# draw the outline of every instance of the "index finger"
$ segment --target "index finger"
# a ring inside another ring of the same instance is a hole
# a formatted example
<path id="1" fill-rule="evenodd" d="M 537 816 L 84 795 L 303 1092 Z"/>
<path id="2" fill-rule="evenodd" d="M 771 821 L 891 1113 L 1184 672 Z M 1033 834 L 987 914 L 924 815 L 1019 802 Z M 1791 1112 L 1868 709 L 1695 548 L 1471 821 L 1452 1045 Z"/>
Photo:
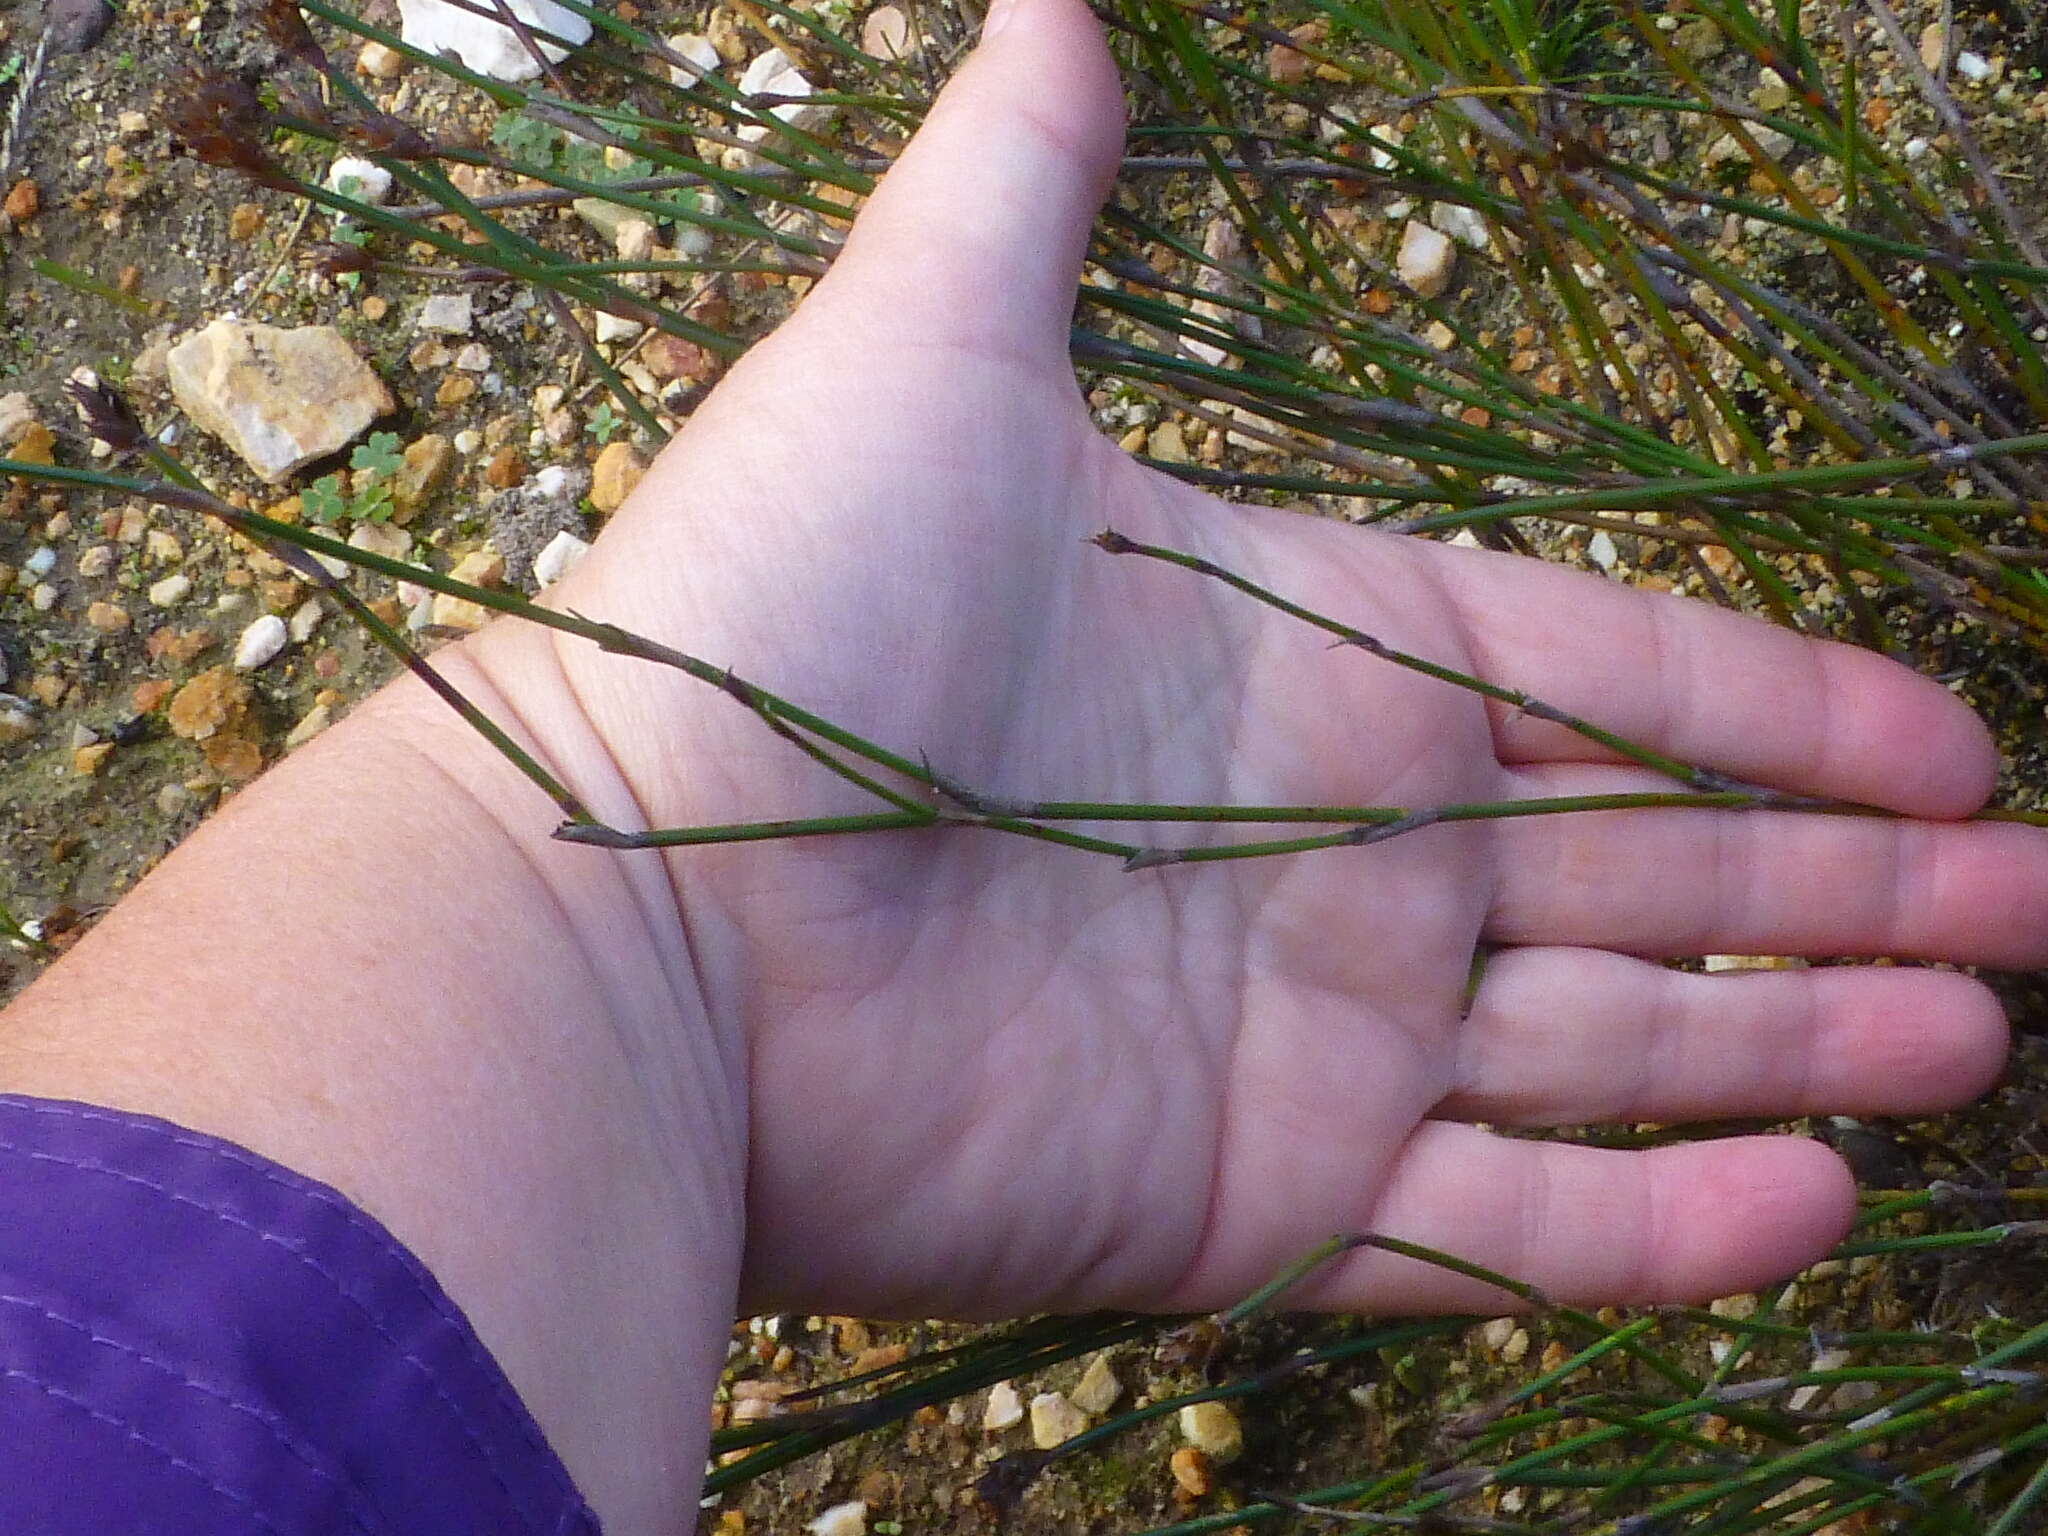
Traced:
<path id="1" fill-rule="evenodd" d="M 1436 574 L 1462 614 L 1479 674 L 1681 761 L 1786 790 L 1872 804 L 1919 817 L 1960 817 L 1983 805 L 1995 783 L 1999 757 L 1986 726 L 1940 684 L 1882 656 L 1844 644 L 1811 639 L 1756 619 L 1516 556 L 1443 546 Z M 1500 706 L 1492 711 L 1496 748 L 1503 764 L 1615 760 L 1605 749 L 1562 726 Z"/>

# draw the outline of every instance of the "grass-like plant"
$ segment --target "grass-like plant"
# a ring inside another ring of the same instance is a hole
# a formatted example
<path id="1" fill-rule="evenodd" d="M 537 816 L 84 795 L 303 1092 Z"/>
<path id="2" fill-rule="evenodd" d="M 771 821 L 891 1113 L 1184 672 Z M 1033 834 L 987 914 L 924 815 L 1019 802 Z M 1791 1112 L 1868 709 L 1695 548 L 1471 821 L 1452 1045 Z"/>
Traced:
<path id="1" fill-rule="evenodd" d="M 1105 13 L 1134 94 L 1129 152 L 1078 298 L 1072 350 L 1101 410 L 1158 469 L 1231 494 L 1291 502 L 1414 537 L 1468 536 L 1501 548 L 1635 566 L 1794 625 L 1904 652 L 1932 618 L 2038 648 L 2048 634 L 2048 429 L 2048 262 L 1972 137 L 1971 122 L 1883 0 L 1816 36 L 1797 5 L 1695 0 L 1681 30 L 1642 2 L 1311 0 L 1254 14 L 1207 0 L 1117 0 Z M 658 443 L 692 400 L 648 396 L 594 331 L 605 313 L 731 359 L 753 338 L 700 300 L 746 283 L 765 312 L 829 269 L 844 222 L 917 122 L 976 23 L 971 8 L 908 6 L 920 39 L 906 57 L 869 55 L 844 9 L 747 0 L 734 13 L 796 61 L 835 120 L 800 129 L 645 26 L 569 0 L 596 28 L 593 44 L 531 85 L 506 85 L 421 54 L 336 2 L 258 7 L 283 67 L 263 89 L 222 75 L 197 78 L 174 106 L 174 127 L 193 155 L 305 202 L 328 238 L 308 248 L 330 278 L 530 287 L 610 399 L 605 419 Z M 998 800 L 713 664 L 591 617 L 557 613 L 237 508 L 166 457 L 109 390 L 82 395 L 94 433 L 144 467 L 131 474 L 0 463 L 0 470 L 169 502 L 217 516 L 327 591 L 499 746 L 557 805 L 565 839 L 613 848 L 947 827 L 1048 840 L 1131 867 L 1360 847 L 1446 820 L 1674 805 L 1770 813 L 1789 799 L 1661 756 L 1497 680 L 1460 675 L 1192 557 L 1103 533 L 1103 552 L 1178 563 L 1362 652 L 1359 665 L 1402 665 L 1572 728 L 1670 778 L 1668 794 L 1439 806 L 1175 806 Z M 2009 1533 L 2036 1527 L 2048 1488 L 2048 1427 L 2038 1405 L 2048 1320 L 1991 1324 L 1972 1333 L 1815 1328 L 1788 1286 L 1740 1317 L 1682 1308 L 1614 1322 L 1553 1306 L 1504 1277 L 1489 1277 L 1533 1306 L 1553 1355 L 1349 1482 L 1267 1490 L 1152 1536 L 1292 1520 L 1445 1531 L 1818 1532 L 1864 1513 L 1893 1530 Z M 315 556 L 445 591 L 700 679 L 877 801 L 868 814 L 628 833 L 601 824 Z M 1192 1355 L 1243 1365 L 1103 1422 L 1055 1451 L 1006 1457 L 984 1483 L 992 1501 L 1193 1401 L 1298 1392 L 1457 1338 L 1468 1318 L 1352 1327 L 1263 1363 L 1244 1341 L 1293 1275 L 1215 1319 L 1041 1319 L 817 1390 L 794 1411 L 717 1432 L 714 1493 L 929 1406 L 1167 1330 Z M 2035 1189 L 1944 1187 L 1872 1200 L 1843 1259 L 1909 1265 L 1917 1255 L 2036 1242 Z M 347 65 L 371 41 L 493 104 L 497 128 L 482 140 L 444 138 L 378 108 Z M 544 214 L 589 197 L 669 231 L 656 255 L 625 260 Z M 1397 272 L 1408 226 L 1447 229 L 1459 244 L 1457 285 L 1423 298 Z M 382 206 L 323 185 L 325 162 L 342 149 L 382 165 L 399 190 Z M 1238 841 L 1179 843 L 1173 825 L 1261 827 Z"/>

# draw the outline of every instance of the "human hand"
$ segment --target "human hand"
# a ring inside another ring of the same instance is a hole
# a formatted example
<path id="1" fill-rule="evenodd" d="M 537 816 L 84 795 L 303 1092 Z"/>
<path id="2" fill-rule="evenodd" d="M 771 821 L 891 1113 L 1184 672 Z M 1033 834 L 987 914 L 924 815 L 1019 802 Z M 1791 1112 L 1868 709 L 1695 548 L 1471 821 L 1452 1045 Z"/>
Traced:
<path id="1" fill-rule="evenodd" d="M 1936 1109 L 1984 1088 L 2002 1060 L 2004 1024 L 1987 990 L 1950 972 L 1833 968 L 1708 979 L 1655 963 L 1700 951 L 1933 957 L 2014 966 L 2048 958 L 2048 840 L 2022 827 L 1674 810 L 1439 826 L 1376 848 L 1125 874 L 1113 861 L 965 829 L 693 849 L 666 856 L 712 1025 L 744 1064 L 751 1123 L 745 1285 L 751 1306 L 891 1314 L 993 1315 L 1108 1305 L 1179 1310 L 1226 1304 L 1330 1231 L 1373 1229 L 1443 1249 L 1579 1301 L 1691 1298 L 1750 1287 L 1824 1253 L 1852 1211 L 1850 1178 L 1825 1148 L 1779 1136 L 1625 1153 L 1500 1138 L 1473 1125 Z M 564 605 L 689 650 L 983 792 L 1031 799 L 1404 805 L 1670 787 L 1564 731 L 1343 648 L 1199 576 L 1086 548 L 1098 528 L 1193 551 L 1429 659 L 1528 692 L 1673 756 L 1776 787 L 1953 819 L 1989 794 L 1996 759 L 1982 727 L 1938 687 L 1874 656 L 1546 566 L 1217 502 L 1135 464 L 1095 433 L 1074 385 L 1065 342 L 1079 253 L 1119 151 L 1120 91 L 1093 22 L 1077 0 L 1018 0 L 876 195 L 828 280 L 716 390 L 558 597 Z M 873 808 L 708 688 L 524 630 L 498 629 L 478 653 L 539 739 L 594 739 L 652 827 Z M 1370 1250 L 1327 1265 L 1291 1300 L 1380 1313 L 1495 1306 L 1497 1292 Z M 1477 947 L 1500 945 L 1467 1012 L 1462 991 Z M 533 684 L 532 647 L 550 647 L 567 687 Z"/>

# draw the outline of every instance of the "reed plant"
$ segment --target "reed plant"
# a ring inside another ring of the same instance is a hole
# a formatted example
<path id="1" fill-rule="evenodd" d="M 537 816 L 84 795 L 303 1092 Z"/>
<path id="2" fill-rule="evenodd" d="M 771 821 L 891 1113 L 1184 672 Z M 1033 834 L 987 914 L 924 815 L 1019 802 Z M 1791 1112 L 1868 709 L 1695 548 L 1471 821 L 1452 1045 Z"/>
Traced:
<path id="1" fill-rule="evenodd" d="M 1788 625 L 1910 655 L 1931 630 L 1964 628 L 2023 657 L 2048 637 L 2048 258 L 1978 140 L 1978 124 L 1890 7 L 1695 0 L 1681 19 L 1643 2 L 1308 0 L 1250 11 L 1209 0 L 1114 0 L 1103 11 L 1132 90 L 1129 150 L 1078 293 L 1071 351 L 1101 420 L 1158 469 L 1212 489 L 1419 538 L 1458 538 L 1673 584 Z M 594 40 L 530 84 L 505 84 L 419 52 L 337 0 L 253 6 L 279 68 L 261 87 L 220 71 L 193 78 L 172 105 L 173 127 L 192 155 L 301 203 L 310 227 L 302 252 L 325 282 L 528 290 L 623 423 L 651 447 L 685 420 L 698 391 L 644 388 L 625 345 L 597 340 L 603 315 L 732 359 L 829 267 L 845 227 L 976 31 L 974 0 L 901 5 L 908 41 L 871 54 L 844 6 L 736 0 L 721 13 L 752 50 L 781 46 L 813 93 L 749 96 L 673 37 L 704 18 L 561 2 L 592 22 Z M 563 838 L 609 848 L 944 828 L 1043 840 L 1129 867 L 1356 849 L 1442 821 L 1653 806 L 1880 815 L 1864 806 L 1798 800 L 1662 756 L 1499 680 L 1462 675 L 1188 555 L 1103 532 L 1102 554 L 1164 561 L 1294 616 L 1308 645 L 1329 640 L 1561 724 L 1666 776 L 1668 793 L 1433 806 L 1139 805 L 999 799 L 698 657 L 591 617 L 554 612 L 239 506 L 171 458 L 112 389 L 79 391 L 90 430 L 129 462 L 109 471 L 0 463 L 0 471 L 205 511 L 319 585 L 516 762 L 559 811 Z M 2048 1318 L 1992 1319 L 1966 1330 L 1819 1321 L 1813 1281 L 1778 1288 L 1741 1314 L 1682 1308 L 1595 1318 L 1497 1277 L 1552 1345 L 1520 1380 L 1511 1366 L 1437 1395 L 1425 1427 L 1378 1443 L 1374 1465 L 1324 1486 L 1241 1485 L 1227 1509 L 1156 1528 L 1152 1536 L 1286 1522 L 1502 1532 L 2015 1531 L 2038 1528 L 2048 1490 L 2048 1426 L 2039 1407 Z M 875 799 L 866 814 L 629 832 L 605 825 L 437 674 L 420 641 L 372 612 L 345 567 L 455 595 L 697 678 Z M 1110 1348 L 1150 1348 L 1180 1384 L 1049 1452 L 1018 1452 L 991 1467 L 982 1492 L 997 1504 L 1193 1402 L 1400 1387 L 1402 1362 L 1466 1350 L 1474 1319 L 1342 1324 L 1263 1360 L 1266 1320 L 1294 1274 L 1214 1319 L 1103 1317 L 1030 1321 L 814 1389 L 776 1416 L 717 1431 L 713 1494 L 934 1406 Z M 2033 1252 L 2040 1192 L 2022 1174 L 1871 1197 L 1839 1266 L 1901 1275 L 1954 1254 Z M 380 107 L 350 67 L 366 42 L 409 57 L 418 77 L 492 115 L 488 135 L 458 134 Z M 623 258 L 555 211 L 584 198 L 662 231 L 655 254 Z M 1398 250 L 1411 227 L 1449 234 L 1459 271 L 1444 288 L 1403 270 Z M 382 203 L 327 185 L 324 168 L 340 152 L 375 161 L 396 188 Z M 2029 787 L 1988 816 L 2048 823 Z M 1348 1234 L 1302 1263 L 1369 1241 Z"/>

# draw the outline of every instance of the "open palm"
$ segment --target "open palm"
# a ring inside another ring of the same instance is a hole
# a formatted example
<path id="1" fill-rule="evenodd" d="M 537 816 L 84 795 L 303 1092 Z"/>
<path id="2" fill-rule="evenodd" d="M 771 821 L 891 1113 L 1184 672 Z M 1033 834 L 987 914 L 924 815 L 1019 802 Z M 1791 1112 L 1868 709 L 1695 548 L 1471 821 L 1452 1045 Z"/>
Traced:
<path id="1" fill-rule="evenodd" d="M 1653 957 L 1713 951 L 1923 955 L 2015 965 L 2048 954 L 2045 840 L 2014 827 L 1672 810 L 1435 827 L 1375 848 L 1124 873 L 1115 861 L 964 828 L 677 852 L 667 857 L 701 987 L 746 1073 L 750 1135 L 747 1295 L 755 1306 L 975 1316 L 1104 1305 L 1194 1309 L 1233 1300 L 1327 1232 L 1368 1227 L 1450 1250 L 1579 1300 L 1693 1297 L 1749 1286 L 1817 1255 L 1844 1227 L 1852 1191 L 1831 1153 L 1784 1137 L 1631 1154 L 1506 1139 L 1472 1125 L 1934 1108 L 1982 1088 L 2001 1061 L 2004 1026 L 1987 992 L 1957 974 L 1840 968 L 1717 979 L 1668 972 Z M 1087 548 L 1100 527 L 1199 553 L 1414 653 L 1530 692 L 1664 751 L 1741 777 L 1935 818 L 1966 814 L 1989 790 L 1994 756 L 1979 726 L 1939 688 L 1880 659 L 1552 568 L 1219 503 L 1134 464 L 1092 430 L 1064 352 L 1080 246 L 1120 143 L 1115 75 L 1079 0 L 1024 0 L 952 89 L 872 203 L 830 278 L 709 400 L 560 596 L 566 605 L 682 646 L 986 794 L 1065 800 L 1399 805 L 1668 787 L 1568 733 L 1342 647 L 1200 576 Z M 874 808 L 707 688 L 563 644 L 558 661 L 650 826 Z M 1497 1294 L 1371 1251 L 1331 1266 L 1299 1295 L 1312 1304 L 1384 1311 L 1486 1306 Z M 1195 840 L 1189 828 L 1123 828 L 1127 840 Z M 1466 978 L 1480 950 L 1496 951 L 1470 999 Z"/>

